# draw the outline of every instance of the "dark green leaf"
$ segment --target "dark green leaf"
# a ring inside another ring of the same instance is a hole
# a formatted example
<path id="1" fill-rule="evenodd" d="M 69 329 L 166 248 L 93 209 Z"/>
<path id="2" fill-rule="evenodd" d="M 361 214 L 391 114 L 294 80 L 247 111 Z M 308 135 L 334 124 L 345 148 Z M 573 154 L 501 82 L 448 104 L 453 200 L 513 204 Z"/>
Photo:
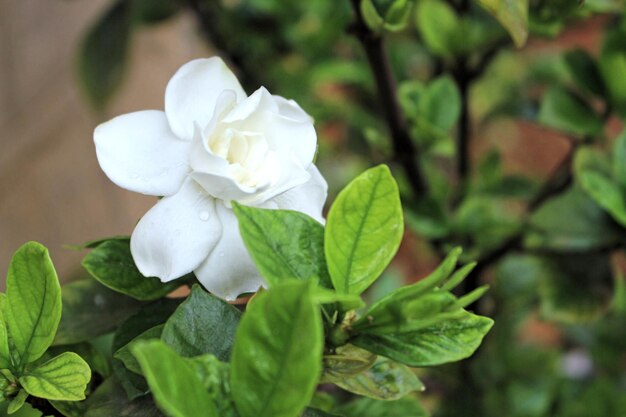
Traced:
<path id="1" fill-rule="evenodd" d="M 181 3 L 177 0 L 133 0 L 133 16 L 134 20 L 141 24 L 151 25 L 152 24 L 160 23 L 174 16 L 181 8 Z"/>
<path id="2" fill-rule="evenodd" d="M 626 187 L 626 129 L 617 137 L 614 143 L 612 155 L 613 158 L 612 163 L 612 173 L 617 183 L 622 187 Z"/>
<path id="3" fill-rule="evenodd" d="M 132 2 L 124 0 L 118 0 L 113 5 L 88 32 L 81 44 L 78 59 L 79 80 L 87 96 L 96 108 L 100 109 L 105 106 L 121 83 L 127 64 L 131 32 L 131 14 Z"/>
<path id="4" fill-rule="evenodd" d="M 460 318 L 438 322 L 430 326 L 424 327 L 417 330 L 403 333 L 384 335 L 377 335 L 361 334 L 350 341 L 357 346 L 413 367 L 431 366 L 460 360 L 471 356 L 479 346 L 483 338 L 493 325 L 493 321 L 488 318 L 475 315 L 464 311 Z"/>
<path id="5" fill-rule="evenodd" d="M 566 52 L 564 58 L 566 64 L 573 79 L 577 86 L 583 90 L 602 97 L 605 94 L 606 90 L 599 68 L 594 58 L 586 51 L 580 48 Z"/>
<path id="6" fill-rule="evenodd" d="M 100 244 L 87 255 L 82 262 L 83 267 L 95 278 L 101 283 L 113 290 L 140 300 L 148 301 L 164 297 L 182 284 L 181 280 L 175 280 L 164 284 L 156 277 L 145 277 L 140 273 L 135 264 L 130 249 L 130 242 L 122 240 L 109 240 Z"/>
<path id="7" fill-rule="evenodd" d="M 72 344 L 89 340 L 112 331 L 123 321 L 138 311 L 142 304 L 137 301 L 110 290 L 92 279 L 86 279 L 73 282 L 62 287 L 63 312 L 57 334 L 54 343 L 58 345 Z"/>
<path id="8" fill-rule="evenodd" d="M 603 126 L 602 120 L 598 115 L 589 105 L 580 98 L 567 90 L 560 87 L 553 87 L 544 95 L 538 117 L 539 121 L 547 126 L 566 133 L 574 135 L 578 137 L 594 137 L 602 132 Z"/>
<path id="9" fill-rule="evenodd" d="M 228 361 L 234 340 L 235 332 L 241 316 L 239 310 L 222 300 L 209 294 L 198 286 L 194 285 L 191 294 L 186 301 L 181 304 L 165 325 L 162 335 L 162 340 L 182 356 L 189 357 L 211 353 L 221 360 Z"/>
<path id="10" fill-rule="evenodd" d="M 148 382 L 156 402 L 165 413 L 172 417 L 219 417 L 214 403 L 205 389 L 192 366 L 183 358 L 178 355 L 160 340 L 138 342 L 132 347 L 132 351 L 139 362 Z"/>
<path id="11" fill-rule="evenodd" d="M 40 358 L 53 341 L 61 318 L 61 291 L 57 275 L 47 249 L 39 243 L 31 242 L 24 244 L 14 255 L 8 270 L 7 281 L 6 319 L 10 336 L 13 344 L 15 356 L 18 362 L 13 364 L 18 373 L 22 371 L 25 365 Z"/>
<path id="12" fill-rule="evenodd" d="M 318 307 L 313 300 L 312 286 L 310 282 L 294 281 L 276 286 L 260 294 L 248 308 L 239 325 L 231 362 L 231 386 L 233 398 L 241 417 L 291 417 L 299 415 L 310 401 L 319 378 L 323 343 L 321 315 Z"/>
<path id="13" fill-rule="evenodd" d="M 118 380 L 114 378 L 110 378 L 106 380 L 92 393 L 84 404 L 85 412 L 84 417 L 162 417 L 163 415 L 157 408 L 153 401 L 151 396 L 147 395 L 130 401 Z"/>
<path id="14" fill-rule="evenodd" d="M 325 253 L 331 278 L 336 290 L 341 293 L 360 294 L 378 278 L 396 253 L 403 235 L 403 221 L 402 210 L 397 186 L 387 166 L 381 165 L 365 172 L 352 181 L 338 196 L 330 210 L 325 233 Z"/>
<path id="15" fill-rule="evenodd" d="M 233 208 L 238 218 L 240 231 L 245 244 L 260 271 L 270 285 L 288 279 L 305 279 L 318 278 L 324 286 L 331 288 L 331 284 L 324 256 L 324 227 L 319 223 L 305 214 L 299 212 L 282 210 L 269 210 L 244 206 L 234 203 Z"/>
<path id="16" fill-rule="evenodd" d="M 160 339 L 164 325 L 159 325 L 145 331 L 136 337 L 131 341 L 115 352 L 114 358 L 122 361 L 127 369 L 137 374 L 141 374 L 141 368 L 135 357 L 131 352 L 131 347 L 137 342 L 143 340 Z"/>
<path id="17" fill-rule="evenodd" d="M 28 371 L 18 378 L 21 385 L 30 395 L 51 400 L 72 401 L 79 401 L 85 399 L 85 390 L 91 378 L 91 371 L 87 363 L 78 355 L 72 352 L 66 352 L 33 369 Z"/>

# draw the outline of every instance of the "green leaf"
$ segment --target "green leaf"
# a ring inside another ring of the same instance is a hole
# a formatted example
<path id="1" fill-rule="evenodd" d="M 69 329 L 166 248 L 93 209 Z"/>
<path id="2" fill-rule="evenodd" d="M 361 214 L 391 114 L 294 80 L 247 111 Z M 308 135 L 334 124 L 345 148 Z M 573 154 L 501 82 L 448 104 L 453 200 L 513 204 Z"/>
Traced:
<path id="1" fill-rule="evenodd" d="M 92 279 L 86 279 L 70 283 L 63 286 L 62 291 L 63 311 L 57 334 L 54 340 L 55 345 L 64 345 L 87 341 L 112 331 L 130 316 L 136 313 L 142 304 L 137 301 L 110 290 Z"/>
<path id="2" fill-rule="evenodd" d="M 403 217 L 398 188 L 387 166 L 381 165 L 366 171 L 350 183 L 345 189 L 340 192 L 329 212 L 325 234 L 325 253 L 331 278 L 335 288 L 339 293 L 359 294 L 369 287 L 380 275 L 390 262 L 399 247 L 403 232 Z"/>
<path id="3" fill-rule="evenodd" d="M 544 203 L 531 217 L 528 230 L 524 240 L 524 245 L 533 248 L 541 248 L 561 250 L 578 251 L 594 248 L 604 247 L 617 241 L 620 237 L 610 217 L 582 190 L 578 187 L 574 187 L 562 194 Z"/>
<path id="4" fill-rule="evenodd" d="M 174 312 L 179 305 L 180 300 L 176 299 L 162 299 L 144 307 L 120 325 L 116 331 L 113 339 L 112 348 L 112 352 L 116 352 L 135 338 L 147 330 L 164 323 Z M 113 360 L 113 370 L 119 381 L 125 390 L 129 398 L 134 399 L 147 393 L 148 389 L 147 383 L 143 377 L 130 371 L 118 360 Z"/>
<path id="5" fill-rule="evenodd" d="M 82 266 L 99 282 L 111 289 L 139 300 L 147 301 L 158 299 L 163 297 L 182 285 L 182 280 L 175 280 L 164 284 L 156 277 L 144 277 L 137 268 L 132 257 L 129 241 L 119 240 L 108 240 L 95 247 L 82 261 Z"/>
<path id="6" fill-rule="evenodd" d="M 305 214 L 299 212 L 282 210 L 272 210 L 249 207 L 234 203 L 233 209 L 239 221 L 239 228 L 245 244 L 259 270 L 270 286 L 286 279 L 307 279 L 316 278 L 320 280 L 323 285 L 330 288 L 331 284 L 324 256 L 324 226 Z"/>
<path id="7" fill-rule="evenodd" d="M 612 158 L 613 156 L 612 165 L 612 173 L 615 179 L 620 186 L 626 188 L 626 129 L 617 137 L 614 143 L 613 147 Z"/>
<path id="8" fill-rule="evenodd" d="M 408 396 L 398 401 L 383 401 L 366 398 L 361 398 L 341 406 L 334 411 L 338 412 L 347 417 L 428 417 L 428 414 L 417 400 Z"/>
<path id="9" fill-rule="evenodd" d="M 455 39 L 461 25 L 460 20 L 451 6 L 443 1 L 435 0 L 424 0 L 417 3 L 416 14 L 416 23 L 422 39 L 430 51 L 434 54 L 439 56 L 448 57 L 452 56 L 456 50 Z"/>
<path id="10" fill-rule="evenodd" d="M 220 299 L 209 294 L 198 286 L 194 284 L 191 294 L 186 301 L 181 304 L 176 311 L 166 323 L 161 337 L 164 342 L 182 356 L 189 357 L 210 353 L 214 355 L 221 360 L 228 361 L 235 337 L 235 332 L 241 316 L 241 312 L 231 305 Z"/>
<path id="11" fill-rule="evenodd" d="M 167 415 L 173 417 L 218 417 L 215 405 L 191 365 L 160 340 L 139 342 L 131 348 L 133 353 L 141 365 L 156 402 Z"/>
<path id="12" fill-rule="evenodd" d="M 626 79 L 622 76 L 626 71 L 626 40 L 624 30 L 620 28 L 608 33 L 605 39 L 601 54 L 599 63 L 601 72 L 609 94 L 609 99 L 613 106 L 622 117 L 626 116 Z"/>
<path id="13" fill-rule="evenodd" d="M 61 316 L 61 291 L 58 279 L 47 249 L 39 243 L 29 242 L 22 246 L 13 257 L 8 271 L 7 280 L 6 319 L 10 336 L 13 344 L 15 356 L 18 362 L 13 364 L 18 372 L 22 371 L 25 365 L 41 357 L 48 347 L 52 344 Z"/>
<path id="14" fill-rule="evenodd" d="M 372 0 L 361 0 L 360 9 L 366 24 L 371 29 L 376 32 L 382 30 L 384 23 L 383 19 L 374 5 Z"/>
<path id="15" fill-rule="evenodd" d="M 11 357 L 9 352 L 8 337 L 8 333 L 6 321 L 6 308 L 7 298 L 4 293 L 0 293 L 0 369 L 6 369 L 10 368 L 11 364 Z"/>
<path id="16" fill-rule="evenodd" d="M 538 120 L 545 125 L 554 129 L 580 137 L 593 137 L 601 133 L 603 126 L 602 120 L 589 104 L 583 101 L 577 96 L 567 90 L 560 87 L 553 87 L 544 95 L 539 113 Z"/>
<path id="17" fill-rule="evenodd" d="M 125 392 L 116 378 L 112 377 L 104 381 L 88 398 L 84 403 L 85 412 L 83 417 L 162 417 L 163 415 L 158 409 L 149 394 L 130 401 Z"/>
<path id="18" fill-rule="evenodd" d="M 579 179 L 582 187 L 594 200 L 598 204 L 602 207 L 619 223 L 623 226 L 626 226 L 626 192 L 622 189 L 620 185 L 614 182 L 603 175 L 592 171 L 580 173 Z"/>
<path id="19" fill-rule="evenodd" d="M 384 29 L 395 32 L 400 31 L 406 28 L 409 22 L 413 5 L 413 0 L 394 0 L 389 7 L 384 15 Z"/>
<path id="20" fill-rule="evenodd" d="M 202 382 L 209 395 L 215 403 L 219 417 L 239 417 L 232 398 L 229 380 L 230 380 L 230 367 L 228 363 L 223 363 L 213 355 L 209 354 L 192 358 L 186 359 L 193 367 L 198 377 Z"/>
<path id="21" fill-rule="evenodd" d="M 429 83 L 425 93 L 424 100 L 420 103 L 422 114 L 435 126 L 446 131 L 452 128 L 457 122 L 461 112 L 461 97 L 458 88 L 453 80 L 448 76 L 440 77 Z"/>
<path id="22" fill-rule="evenodd" d="M 34 409 L 28 404 L 24 404 L 20 409 L 11 415 L 13 417 L 40 417 L 44 415 L 38 410 Z M 5 416 L 8 414 L 8 408 L 11 403 L 4 401 L 6 402 L 0 403 L 0 415 Z"/>
<path id="23" fill-rule="evenodd" d="M 613 275 L 610 259 L 607 254 L 592 254 L 560 255 L 554 255 L 542 258 L 543 267 L 537 280 L 540 284 L 539 291 L 541 302 L 541 313 L 544 318 L 565 323 L 584 323 L 592 321 L 602 316 L 607 310 L 610 304 L 613 285 Z"/>
<path id="24" fill-rule="evenodd" d="M 139 374 L 141 374 L 141 368 L 135 357 L 130 350 L 132 346 L 139 341 L 154 339 L 160 339 L 164 325 L 159 325 L 145 331 L 136 337 L 131 341 L 115 352 L 114 358 L 123 362 L 125 367 L 132 372 Z"/>
<path id="25" fill-rule="evenodd" d="M 7 412 L 9 415 L 13 414 L 22 408 L 28 396 L 28 394 L 25 390 L 21 389 L 17 394 L 10 402 L 8 407 Z"/>
<path id="26" fill-rule="evenodd" d="M 361 334 L 350 340 L 354 345 L 413 367 L 432 366 L 460 360 L 471 356 L 479 346 L 483 338 L 493 325 L 493 320 L 463 311 L 460 318 L 437 322 L 433 325 L 402 333 L 382 335 Z"/>
<path id="27" fill-rule="evenodd" d="M 368 351 L 356 347 L 350 344 L 346 344 L 335 349 L 333 354 L 328 354 L 323 356 L 323 371 L 322 382 L 330 382 L 351 377 L 365 371 L 371 367 L 377 359 L 376 355 Z"/>
<path id="28" fill-rule="evenodd" d="M 78 355 L 72 352 L 66 352 L 48 361 L 34 369 L 28 371 L 19 377 L 19 381 L 22 386 L 30 395 L 51 400 L 56 400 L 77 401 L 85 399 L 85 390 L 91 378 L 91 371 L 87 363 Z"/>
<path id="29" fill-rule="evenodd" d="M 528 20 L 529 4 L 528 0 L 478 0 L 478 3 L 496 18 L 509 33 L 514 41 L 517 47 L 522 47 L 526 42 L 528 35 Z"/>
<path id="30" fill-rule="evenodd" d="M 602 97 L 606 94 L 606 88 L 600 70 L 594 58 L 586 51 L 580 48 L 576 48 L 565 53 L 564 58 L 565 62 L 572 77 L 577 86 L 583 90 Z"/>
<path id="31" fill-rule="evenodd" d="M 319 378 L 323 343 L 322 323 L 319 308 L 313 300 L 313 287 L 310 282 L 294 281 L 276 286 L 260 294 L 248 308 L 239 325 L 231 363 L 231 386 L 233 398 L 241 417 L 291 417 L 299 415 L 310 401 Z"/>
<path id="32" fill-rule="evenodd" d="M 89 31 L 80 46 L 78 60 L 78 73 L 81 86 L 92 103 L 97 109 L 101 109 L 105 106 L 121 83 L 127 65 L 131 31 L 131 17 L 132 1 L 118 0 L 102 16 Z"/>
<path id="33" fill-rule="evenodd" d="M 373 366 L 366 370 L 356 375 L 344 378 L 339 378 L 328 380 L 343 389 L 358 395 L 381 400 L 396 400 L 401 398 L 413 391 L 424 391 L 424 386 L 414 373 L 407 367 L 403 365 L 384 358 L 379 358 Z"/>
<path id="34" fill-rule="evenodd" d="M 174 16 L 181 8 L 181 3 L 176 0 L 133 0 L 132 5 L 133 9 L 132 11 L 134 20 L 140 24 L 149 25 L 160 23 Z"/>

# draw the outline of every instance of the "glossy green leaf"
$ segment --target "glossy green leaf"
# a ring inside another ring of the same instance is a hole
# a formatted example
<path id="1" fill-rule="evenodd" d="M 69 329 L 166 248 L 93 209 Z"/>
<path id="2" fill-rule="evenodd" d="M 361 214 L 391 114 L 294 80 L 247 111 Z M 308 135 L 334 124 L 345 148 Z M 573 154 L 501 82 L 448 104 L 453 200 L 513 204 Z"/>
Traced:
<path id="1" fill-rule="evenodd" d="M 560 87 L 553 87 L 544 95 L 541 105 L 538 118 L 539 122 L 547 126 L 560 131 L 580 137 L 593 137 L 601 133 L 603 126 L 602 120 L 590 105 L 572 93 Z"/>
<path id="2" fill-rule="evenodd" d="M 621 186 L 603 175 L 595 172 L 590 171 L 582 173 L 579 177 L 582 188 L 593 198 L 595 202 L 605 209 L 617 222 L 626 227 L 626 190 L 622 189 Z"/>
<path id="3" fill-rule="evenodd" d="M 143 332 L 114 353 L 114 358 L 122 361 L 127 369 L 137 374 L 141 374 L 141 368 L 135 357 L 131 352 L 131 348 L 136 342 L 154 339 L 160 339 L 164 325 L 158 325 Z"/>
<path id="4" fill-rule="evenodd" d="M 142 303 L 111 290 L 91 279 L 84 279 L 67 284 L 62 287 L 62 293 L 63 311 L 57 334 L 54 340 L 54 345 L 65 345 L 88 341 L 112 331 L 130 316 L 136 313 L 141 307 Z"/>
<path id="5" fill-rule="evenodd" d="M 111 98 L 113 94 L 121 84 L 128 60 L 128 53 L 131 35 L 132 3 L 124 0 L 118 0 L 107 10 L 89 31 L 81 43 L 78 58 L 78 74 L 81 85 L 88 98 L 97 109 L 102 109 Z"/>
<path id="6" fill-rule="evenodd" d="M 310 282 L 295 281 L 282 284 L 260 294 L 248 308 L 239 325 L 231 363 L 231 387 L 233 398 L 241 417 L 291 417 L 299 415 L 310 401 L 320 375 L 323 339 L 320 309 L 313 300 L 312 287 Z"/>
<path id="7" fill-rule="evenodd" d="M 9 403 L 8 407 L 7 412 L 9 415 L 13 414 L 22 408 L 28 396 L 28 394 L 25 390 L 21 389 L 17 394 Z"/>
<path id="8" fill-rule="evenodd" d="M 325 233 L 325 253 L 330 274 L 335 289 L 341 293 L 360 294 L 376 280 L 387 266 L 397 251 L 403 235 L 403 217 L 398 188 L 387 166 L 381 165 L 366 171 L 350 183 L 345 189 L 340 192 L 329 212 Z"/>
<path id="9" fill-rule="evenodd" d="M 24 244 L 14 255 L 8 270 L 7 281 L 6 319 L 10 336 L 15 350 L 11 353 L 18 362 L 13 364 L 19 373 L 25 365 L 41 357 L 48 347 L 52 344 L 61 316 L 61 291 L 58 279 L 47 249 L 39 243 L 31 242 Z"/>
<path id="10" fill-rule="evenodd" d="M 138 342 L 131 349 L 142 368 L 157 404 L 168 416 L 175 417 L 218 417 L 215 405 L 191 365 L 160 340 Z"/>
<path id="11" fill-rule="evenodd" d="M 198 356 L 207 353 L 211 353 L 221 360 L 228 361 L 234 341 L 235 333 L 241 314 L 236 308 L 222 300 L 209 294 L 198 286 L 194 285 L 191 294 L 186 301 L 181 304 L 171 318 L 166 322 L 162 335 L 162 340 L 179 354 L 186 357 Z"/>
<path id="12" fill-rule="evenodd" d="M 478 0 L 478 3 L 496 18 L 507 30 L 516 44 L 519 48 L 525 44 L 528 37 L 528 20 L 529 4 L 528 0 Z"/>
<path id="13" fill-rule="evenodd" d="M 350 340 L 354 345 L 410 366 L 418 367 L 439 365 L 445 363 L 457 361 L 471 356 L 481 343 L 483 338 L 493 325 L 493 320 L 463 311 L 461 318 L 450 320 L 441 321 L 429 326 L 403 333 L 383 335 L 377 335 L 361 334 Z"/>
<path id="14" fill-rule="evenodd" d="M 350 344 L 346 344 L 335 349 L 332 354 L 327 354 L 323 356 L 323 371 L 322 382 L 330 382 L 354 376 L 363 372 L 370 368 L 377 359 L 376 355 L 368 351 L 356 347 Z"/>
<path id="15" fill-rule="evenodd" d="M 164 297 L 182 284 L 181 280 L 176 280 L 165 283 L 154 277 L 145 277 L 140 273 L 135 264 L 130 249 L 130 241 L 118 240 L 108 240 L 95 247 L 82 261 L 83 267 L 99 282 L 111 289 L 139 300 L 149 301 Z"/>
<path id="16" fill-rule="evenodd" d="M 397 401 L 384 401 L 367 398 L 361 398 L 341 406 L 336 409 L 335 411 L 346 417 L 428 417 L 428 413 L 415 398 L 409 396 Z"/>
<path id="17" fill-rule="evenodd" d="M 72 352 L 66 352 L 25 373 L 19 377 L 19 381 L 22 386 L 30 395 L 51 400 L 58 400 L 77 401 L 85 399 L 85 390 L 91 378 L 91 371 L 87 363 L 78 355 Z"/>
<path id="18" fill-rule="evenodd" d="M 324 255 L 324 227 L 319 223 L 303 213 L 294 211 L 262 209 L 244 206 L 234 203 L 233 209 L 239 221 L 239 228 L 245 244 L 260 272 L 270 285 L 280 282 L 286 279 L 304 279 L 317 278 L 325 287 L 332 287 Z"/>
<path id="19" fill-rule="evenodd" d="M 352 376 L 344 378 L 336 378 L 328 380 L 343 389 L 358 395 L 381 400 L 396 400 L 401 398 L 413 391 L 424 391 L 424 385 L 408 367 L 385 358 L 379 358 L 370 368 L 362 372 Z"/>
<path id="20" fill-rule="evenodd" d="M 455 41 L 460 25 L 460 20 L 451 6 L 445 2 L 437 0 L 424 0 L 417 3 L 416 12 L 416 24 L 423 41 L 431 52 L 436 55 L 447 57 L 452 55 L 456 51 Z"/>
<path id="21" fill-rule="evenodd" d="M 594 58 L 588 52 L 581 48 L 577 48 L 567 52 L 564 56 L 564 60 L 573 79 L 577 86 L 583 90 L 602 97 L 606 92 L 606 88 L 599 68 Z"/>

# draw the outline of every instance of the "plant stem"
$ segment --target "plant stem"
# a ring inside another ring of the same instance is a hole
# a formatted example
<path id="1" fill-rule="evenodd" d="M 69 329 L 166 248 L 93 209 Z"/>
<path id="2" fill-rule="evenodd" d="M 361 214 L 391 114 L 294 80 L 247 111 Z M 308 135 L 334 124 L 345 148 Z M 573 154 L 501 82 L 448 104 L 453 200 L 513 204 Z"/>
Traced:
<path id="1" fill-rule="evenodd" d="M 419 200 L 427 193 L 428 187 L 421 169 L 417 161 L 419 157 L 418 151 L 411 138 L 406 120 L 401 110 L 397 96 L 396 82 L 392 72 L 382 36 L 372 31 L 367 25 L 361 12 L 359 0 L 351 0 L 355 16 L 355 21 L 349 29 L 360 42 L 365 52 L 376 83 L 382 111 L 390 131 L 395 160 L 402 165 L 415 196 Z"/>

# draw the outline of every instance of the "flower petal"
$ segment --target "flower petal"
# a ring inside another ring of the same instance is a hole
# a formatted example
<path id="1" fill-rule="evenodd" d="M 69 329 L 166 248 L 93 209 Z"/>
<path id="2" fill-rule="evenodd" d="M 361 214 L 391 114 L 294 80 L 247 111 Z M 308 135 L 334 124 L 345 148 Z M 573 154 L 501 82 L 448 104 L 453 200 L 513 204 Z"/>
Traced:
<path id="1" fill-rule="evenodd" d="M 254 292 L 265 285 L 244 244 L 239 232 L 238 222 L 232 210 L 217 202 L 216 207 L 217 214 L 223 228 L 223 232 L 221 238 L 207 259 L 194 271 L 198 279 L 206 289 L 216 296 L 228 300 L 234 300 L 238 295 L 249 292 Z"/>
<path id="2" fill-rule="evenodd" d="M 209 122 L 213 116 L 217 100 L 221 93 L 226 90 L 233 90 L 239 100 L 245 99 L 246 94 L 235 76 L 219 56 L 206 59 L 199 59 L 193 60 L 182 66 L 174 75 L 169 82 L 165 94 L 165 111 L 171 128 L 178 137 L 190 140 L 194 137 L 194 122 L 204 128 Z"/>
<path id="3" fill-rule="evenodd" d="M 143 275 L 159 277 L 164 282 L 180 277 L 194 270 L 200 263 L 204 261 L 220 239 L 222 228 L 215 210 L 216 203 L 193 179 L 187 179 L 177 194 L 162 199 L 144 215 L 137 225 L 131 237 L 131 250 L 135 263 Z"/>
<path id="4" fill-rule="evenodd" d="M 326 182 L 315 165 L 311 164 L 307 171 L 310 175 L 310 179 L 305 183 L 289 190 L 275 197 L 270 201 L 275 204 L 277 208 L 299 211 L 304 213 L 323 223 L 324 223 L 322 212 L 327 195 L 328 186 Z"/>
<path id="5" fill-rule="evenodd" d="M 146 110 L 122 115 L 100 125 L 94 130 L 94 139 L 98 161 L 102 169 L 109 178 L 120 187 L 147 195 L 166 196 L 174 194 L 180 187 L 189 171 L 188 160 L 190 144 L 177 138 L 171 131 L 164 113 L 156 110 Z"/>

